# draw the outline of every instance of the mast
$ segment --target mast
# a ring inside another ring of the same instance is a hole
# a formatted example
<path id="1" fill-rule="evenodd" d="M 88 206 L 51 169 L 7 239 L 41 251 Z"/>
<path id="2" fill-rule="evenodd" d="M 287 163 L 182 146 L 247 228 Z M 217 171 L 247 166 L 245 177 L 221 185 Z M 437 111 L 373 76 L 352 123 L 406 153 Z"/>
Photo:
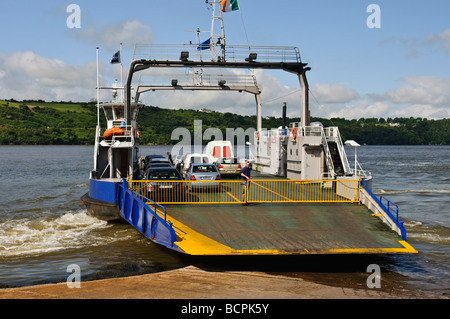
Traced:
<path id="1" fill-rule="evenodd" d="M 214 0 L 205 0 L 206 4 L 210 5 L 212 10 L 211 24 L 211 28 L 209 32 L 210 36 L 209 40 L 210 60 L 213 62 L 225 62 L 225 32 L 223 18 L 222 14 L 222 10 L 220 10 L 220 3 L 218 9 L 219 15 L 216 15 L 216 4 L 220 1 Z M 193 82 L 199 85 L 203 85 L 203 68 L 197 69 L 193 68 Z M 202 47 L 196 54 L 200 55 L 200 60 L 203 60 L 202 55 L 203 48 L 202 43 L 200 39 L 200 30 L 201 29 L 197 28 L 196 35 L 198 48 Z M 219 20 L 220 24 L 220 34 L 215 32 L 215 20 Z"/>
<path id="2" fill-rule="evenodd" d="M 99 109 L 100 111 L 99 98 L 99 47 L 96 47 L 97 70 L 97 86 L 96 90 L 97 96 L 97 122 L 95 139 L 94 152 L 94 168 L 93 172 L 96 172 L 98 168 L 98 160 L 97 156 L 98 152 L 98 148 L 100 129 L 100 116 Z M 94 176 L 91 172 L 91 178 L 95 177 Z"/>
<path id="3" fill-rule="evenodd" d="M 121 85 L 120 83 L 121 91 L 121 102 L 124 103 L 124 98 L 123 81 L 123 70 L 122 53 L 122 43 L 120 43 L 120 56 L 121 72 Z"/>
<path id="4" fill-rule="evenodd" d="M 99 126 L 100 125 L 99 120 L 99 101 L 99 47 L 96 47 L 96 51 L 97 65 L 97 126 Z"/>
<path id="5" fill-rule="evenodd" d="M 211 61 L 215 61 L 218 60 L 218 62 L 225 61 L 225 34 L 224 23 L 222 14 L 222 10 L 220 10 L 220 3 L 218 10 L 220 14 L 216 15 L 216 4 L 220 1 L 216 0 L 206 0 L 207 4 L 211 5 L 212 9 L 211 27 L 210 34 L 210 49 Z M 215 20 L 219 20 L 220 26 L 220 33 L 215 33 Z"/>

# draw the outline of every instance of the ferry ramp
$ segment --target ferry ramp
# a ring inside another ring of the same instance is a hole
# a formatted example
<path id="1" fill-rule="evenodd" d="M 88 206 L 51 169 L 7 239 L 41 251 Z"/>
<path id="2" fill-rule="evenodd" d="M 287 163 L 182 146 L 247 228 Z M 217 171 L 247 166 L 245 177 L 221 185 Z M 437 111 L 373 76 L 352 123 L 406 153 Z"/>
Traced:
<path id="1" fill-rule="evenodd" d="M 190 255 L 289 255 L 312 254 L 378 254 L 413 253 L 417 252 L 402 236 L 380 217 L 380 214 L 361 204 L 360 180 L 341 181 L 317 180 L 310 181 L 298 180 L 254 179 L 250 184 L 239 181 L 128 181 L 128 189 L 139 199 L 154 208 L 154 213 L 161 223 L 165 223 L 171 233 L 170 245 L 165 241 L 165 246 Z M 145 222 L 145 218 L 137 216 L 128 219 L 133 225 L 133 220 L 139 221 L 140 226 L 136 228 L 145 234 L 146 225 L 154 223 Z M 158 242 L 153 229 L 147 237 Z M 156 202 L 164 205 L 152 205 Z"/>
<path id="2" fill-rule="evenodd" d="M 406 241 L 400 240 L 398 234 L 392 231 L 365 207 L 357 204 L 333 203 L 322 204 L 312 203 L 275 205 L 271 204 L 252 204 L 242 207 L 225 205 L 219 206 L 206 206 L 176 205 L 166 206 L 167 212 L 167 217 L 173 224 L 177 239 L 174 243 L 184 252 L 191 255 L 265 255 L 288 254 L 365 254 L 410 253 L 415 251 Z"/>

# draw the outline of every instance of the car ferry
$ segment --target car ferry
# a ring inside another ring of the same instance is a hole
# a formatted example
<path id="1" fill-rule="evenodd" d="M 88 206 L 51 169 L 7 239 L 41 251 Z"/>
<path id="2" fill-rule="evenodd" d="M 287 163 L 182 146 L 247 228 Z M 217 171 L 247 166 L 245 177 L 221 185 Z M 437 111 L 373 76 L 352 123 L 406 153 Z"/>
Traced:
<path id="1" fill-rule="evenodd" d="M 124 91 L 125 101 L 98 105 L 104 111 L 107 123 L 103 129 L 97 124 L 94 151 L 94 166 L 89 179 L 89 191 L 81 198 L 91 215 L 106 220 L 124 219 L 150 240 L 178 252 L 191 255 L 265 255 L 417 253 L 407 241 L 406 232 L 395 204 L 382 197 L 376 197 L 371 191 L 372 175 L 360 168 L 355 152 L 355 163 L 352 169 L 343 144 L 358 146 L 354 141 L 343 142 L 337 127 L 324 127 L 319 123 L 310 123 L 307 73 L 312 69 L 302 62 L 298 47 L 285 47 L 229 45 L 224 41 L 222 12 L 216 13 L 216 1 L 210 1 L 214 20 L 220 19 L 222 35 L 217 37 L 212 33 L 207 43 L 172 45 L 136 44 Z M 143 160 L 139 153 L 138 114 L 143 105 L 137 103 L 141 94 L 155 90 L 242 92 L 254 95 L 256 104 L 256 127 L 253 144 L 253 178 L 247 181 L 226 179 L 159 181 L 142 179 Z M 207 70 L 252 69 L 282 70 L 297 75 L 302 93 L 300 115 L 301 120 L 297 123 L 283 124 L 279 129 L 263 130 L 260 92 L 255 75 L 243 75 L 211 73 Z M 157 81 L 141 81 L 135 87 L 134 103 L 132 95 L 132 81 L 142 71 L 151 72 L 174 69 L 191 70 L 161 77 L 159 71 Z M 177 186 L 177 192 L 164 192 L 175 196 L 165 196 L 147 191 L 152 184 L 164 185 L 166 189 Z M 204 49 L 209 50 L 210 55 L 205 58 Z M 213 187 L 207 187 L 209 183 L 215 183 Z"/>

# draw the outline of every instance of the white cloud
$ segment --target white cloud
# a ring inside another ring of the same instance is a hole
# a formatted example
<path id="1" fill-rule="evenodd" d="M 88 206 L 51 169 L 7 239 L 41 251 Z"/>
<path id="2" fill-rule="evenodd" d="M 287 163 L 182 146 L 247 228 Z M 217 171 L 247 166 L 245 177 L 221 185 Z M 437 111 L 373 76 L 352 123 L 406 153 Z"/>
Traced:
<path id="1" fill-rule="evenodd" d="M 403 84 L 399 87 L 388 91 L 382 94 L 368 93 L 365 98 L 361 98 L 356 92 L 341 85 L 334 84 L 328 85 L 319 84 L 312 87 L 317 91 L 312 91 L 318 103 L 314 99 L 310 99 L 310 107 L 312 116 L 328 118 L 337 117 L 349 119 L 354 119 L 376 117 L 374 118 L 401 117 L 419 117 L 431 119 L 437 119 L 448 118 L 450 114 L 450 79 L 446 78 L 431 76 L 411 76 L 402 78 Z"/>
<path id="2" fill-rule="evenodd" d="M 115 24 L 111 24 L 104 27 L 95 29 L 94 27 L 80 29 L 78 32 L 74 33 L 77 38 L 89 40 L 109 50 L 113 50 L 117 49 L 119 43 L 123 43 L 124 46 L 132 47 L 136 43 L 151 43 L 154 37 L 154 33 L 149 26 L 144 24 L 138 20 L 131 21 L 123 21 Z"/>
<path id="3" fill-rule="evenodd" d="M 369 97 L 377 101 L 384 101 L 393 103 L 394 107 L 391 115 L 396 116 L 438 118 L 444 118 L 449 116 L 450 108 L 450 79 L 446 78 L 431 76 L 412 76 L 410 77 L 403 77 L 404 84 L 400 87 L 396 89 L 387 91 L 385 94 L 368 94 Z"/>
<path id="4" fill-rule="evenodd" d="M 54 87 L 64 85 L 76 85 L 92 75 L 91 69 L 95 71 L 95 65 L 89 65 L 89 63 L 82 67 L 72 66 L 66 64 L 62 61 L 58 59 L 49 59 L 38 55 L 30 51 L 25 52 L 17 52 L 9 56 L 5 60 L 5 68 L 20 73 L 22 72 L 32 78 L 47 86 Z"/>
<path id="5" fill-rule="evenodd" d="M 337 118 L 354 119 L 376 117 L 385 117 L 389 109 L 389 104 L 377 102 L 374 103 L 366 98 L 362 98 L 355 90 L 341 83 L 313 83 L 311 91 L 310 104 L 311 116 L 317 117 L 328 118 L 339 117 Z"/>
<path id="6" fill-rule="evenodd" d="M 180 108 L 190 108 L 197 109 L 206 108 L 221 112 L 229 112 L 244 115 L 256 115 L 256 102 L 253 94 L 236 92 L 200 91 L 164 91 L 162 92 L 155 92 L 145 93 L 141 95 L 141 100 L 147 104 L 163 107 Z M 300 105 L 301 93 L 298 91 L 299 87 L 292 87 L 284 85 L 278 78 L 262 70 L 255 70 L 253 73 L 238 69 L 240 70 L 219 70 L 225 75 L 249 75 L 254 74 L 258 81 L 258 86 L 261 92 L 262 110 L 263 116 L 273 116 L 280 117 L 283 103 L 288 102 L 288 116 L 300 116 Z M 205 72 L 205 77 L 217 71 L 207 69 Z M 167 79 L 163 79 L 164 83 L 169 83 Z M 152 73 L 159 72 L 153 69 Z"/>
<path id="7" fill-rule="evenodd" d="M 339 84 L 335 83 L 331 84 L 323 83 L 314 83 L 311 90 L 313 93 L 315 98 L 322 103 L 346 103 L 350 102 L 359 98 L 358 93 L 354 90 L 345 86 L 344 84 Z"/>
<path id="8" fill-rule="evenodd" d="M 96 66 L 95 62 L 88 62 L 81 66 L 69 65 L 58 59 L 51 59 L 43 57 L 31 51 L 25 52 L 16 52 L 9 54 L 0 54 L 0 69 L 2 70 L 0 80 L 0 98 L 13 98 L 18 100 L 29 99 L 41 99 L 49 101 L 58 100 L 88 101 L 97 94 L 95 93 L 96 79 Z"/>
<path id="9" fill-rule="evenodd" d="M 450 29 L 448 29 L 439 34 L 433 34 L 435 33 L 430 34 L 427 38 L 427 43 L 432 44 L 439 44 L 443 46 L 446 50 L 447 53 L 450 53 Z"/>
<path id="10" fill-rule="evenodd" d="M 389 105 L 386 103 L 378 102 L 372 103 L 368 100 L 364 99 L 365 100 L 359 100 L 354 103 L 340 106 L 336 105 L 328 106 L 319 106 L 316 114 L 313 114 L 313 116 L 328 118 L 343 118 L 348 119 L 371 118 L 379 118 L 381 117 L 386 118 L 389 110 Z"/>
<path id="11" fill-rule="evenodd" d="M 450 54 L 450 29 L 445 29 L 442 33 L 438 34 L 434 33 L 429 34 L 426 38 L 402 38 L 395 36 L 393 36 L 381 42 L 382 45 L 392 45 L 398 47 L 406 48 L 408 53 L 406 56 L 408 58 L 417 58 L 424 55 L 426 51 L 434 46 L 443 47 L 446 53 Z"/>
<path id="12" fill-rule="evenodd" d="M 310 108 L 311 116 L 327 118 L 338 117 L 349 119 L 391 117 L 420 117 L 432 119 L 448 118 L 450 114 L 450 79 L 431 76 L 411 76 L 402 78 L 403 83 L 397 88 L 388 91 L 383 94 L 368 94 L 363 98 L 354 90 L 342 84 L 313 83 L 311 91 Z M 13 98 L 18 100 L 29 99 L 42 99 L 48 101 L 57 100 L 88 101 L 96 96 L 96 62 L 87 62 L 83 65 L 70 65 L 58 59 L 52 59 L 41 56 L 31 51 L 7 54 L 0 54 L 0 98 L 6 99 Z M 141 95 L 144 103 L 161 107 L 201 109 L 206 108 L 221 112 L 229 112 L 244 115 L 256 115 L 254 95 L 248 93 L 226 92 L 187 91 L 179 92 L 166 91 L 159 93 L 152 92 Z M 252 73 L 256 76 L 261 92 L 263 116 L 271 116 L 280 117 L 283 103 L 288 102 L 287 116 L 292 117 L 300 117 L 301 93 L 298 86 L 285 85 L 278 77 L 264 70 L 256 70 Z M 100 64 L 100 85 L 109 85 L 109 79 L 114 70 L 110 65 Z M 101 91 L 101 100 L 110 100 L 110 92 Z M 245 70 L 231 70 L 231 74 L 253 74 Z M 140 74 L 135 77 L 136 82 Z M 125 67 L 125 79 L 127 70 Z"/>
<path id="13" fill-rule="evenodd" d="M 391 113 L 390 117 L 404 117 L 408 118 L 412 116 L 413 117 L 420 117 L 430 119 L 435 119 L 450 118 L 450 107 L 437 107 L 432 105 L 422 104 L 414 104 L 401 109 L 395 110 Z"/>
<path id="14" fill-rule="evenodd" d="M 382 45 L 391 45 L 395 47 L 406 48 L 408 53 L 407 53 L 406 57 L 409 58 L 417 58 L 421 56 L 422 54 L 421 50 L 423 46 L 424 41 L 420 39 L 414 38 L 400 38 L 396 36 L 393 36 L 381 42 Z"/>

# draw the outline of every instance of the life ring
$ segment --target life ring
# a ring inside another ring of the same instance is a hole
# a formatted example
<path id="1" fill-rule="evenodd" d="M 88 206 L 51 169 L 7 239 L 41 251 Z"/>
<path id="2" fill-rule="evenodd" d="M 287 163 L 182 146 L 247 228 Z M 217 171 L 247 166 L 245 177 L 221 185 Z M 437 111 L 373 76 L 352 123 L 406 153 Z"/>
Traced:
<path id="1" fill-rule="evenodd" d="M 260 133 L 261 132 L 257 131 L 257 138 L 258 142 L 260 138 Z"/>
<path id="2" fill-rule="evenodd" d="M 124 133 L 124 129 L 122 128 L 117 127 L 113 127 L 105 131 L 103 135 L 104 138 L 109 138 L 113 136 L 114 135 L 123 135 Z"/>
<path id="3" fill-rule="evenodd" d="M 292 130 L 293 138 L 295 140 L 297 136 L 297 128 L 294 127 Z"/>

